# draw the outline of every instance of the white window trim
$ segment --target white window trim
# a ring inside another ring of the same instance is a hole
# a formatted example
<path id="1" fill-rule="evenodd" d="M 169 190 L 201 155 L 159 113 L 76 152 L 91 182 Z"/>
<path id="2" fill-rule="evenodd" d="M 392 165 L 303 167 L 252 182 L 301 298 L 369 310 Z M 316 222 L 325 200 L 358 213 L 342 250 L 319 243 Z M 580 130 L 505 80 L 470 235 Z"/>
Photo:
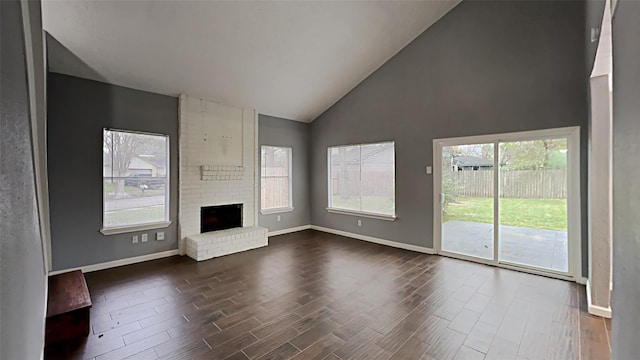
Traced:
<path id="1" fill-rule="evenodd" d="M 262 215 L 266 215 L 280 213 L 291 212 L 295 209 L 292 207 L 283 207 L 281 208 L 276 208 L 270 209 L 260 210 L 260 212 Z"/>
<path id="2" fill-rule="evenodd" d="M 129 226 L 109 227 L 106 228 L 104 227 L 100 229 L 100 232 L 105 235 L 109 235 L 141 231 L 165 228 L 171 225 L 173 221 L 166 221 L 162 222 L 157 222 L 145 224 L 138 224 Z"/>
<path id="3" fill-rule="evenodd" d="M 170 219 L 170 170 L 170 139 L 169 135 L 165 134 L 147 132 L 109 128 L 103 128 L 103 131 L 115 131 L 157 136 L 162 136 L 166 137 L 166 150 L 165 199 L 165 221 L 118 226 L 108 227 L 104 226 L 105 214 L 104 176 L 103 178 L 102 213 L 102 226 L 99 231 L 104 235 L 109 235 L 149 230 L 165 228 L 171 225 L 172 221 Z"/>
<path id="4" fill-rule="evenodd" d="M 262 149 L 265 147 L 283 148 L 288 150 L 288 206 L 284 207 L 274 208 L 263 208 L 262 200 L 260 198 L 260 213 L 264 215 L 279 213 L 290 212 L 294 210 L 293 201 L 293 174 L 292 170 L 293 166 L 292 159 L 293 148 L 291 146 L 287 146 L 271 145 L 264 144 L 260 146 L 260 187 L 262 184 L 262 178 L 263 180 L 262 171 L 263 162 L 262 159 Z"/>
<path id="5" fill-rule="evenodd" d="M 332 190 L 331 183 L 332 185 L 331 176 L 331 148 L 354 146 L 362 146 L 379 144 L 392 143 L 394 147 L 394 179 L 395 177 L 395 141 L 391 140 L 392 141 L 385 141 L 370 143 L 365 143 L 346 145 L 336 145 L 327 147 L 327 200 L 328 207 L 325 209 L 330 213 L 346 215 L 358 216 L 382 220 L 393 221 L 397 219 L 396 213 L 392 214 L 387 214 L 350 209 L 338 208 L 332 206 L 332 201 L 331 196 Z M 394 189 L 394 205 L 395 203 L 395 187 Z"/>
<path id="6" fill-rule="evenodd" d="M 356 216 L 376 219 L 390 221 L 394 221 L 398 218 L 396 215 L 392 215 L 379 213 L 370 212 L 354 210 L 348 210 L 337 208 L 333 208 L 329 207 L 325 209 L 330 213 L 334 213 L 338 214 Z"/>

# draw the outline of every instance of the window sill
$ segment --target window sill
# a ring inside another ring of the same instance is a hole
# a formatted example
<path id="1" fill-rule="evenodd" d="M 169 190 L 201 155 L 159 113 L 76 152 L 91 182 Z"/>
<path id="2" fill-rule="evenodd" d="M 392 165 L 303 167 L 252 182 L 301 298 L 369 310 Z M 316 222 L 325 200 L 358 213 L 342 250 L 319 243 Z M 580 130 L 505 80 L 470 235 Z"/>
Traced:
<path id="1" fill-rule="evenodd" d="M 288 212 L 291 212 L 295 209 L 292 207 L 285 207 L 287 208 L 282 208 L 270 209 L 260 210 L 260 213 L 263 215 L 268 215 L 272 214 Z"/>
<path id="2" fill-rule="evenodd" d="M 148 230 L 164 228 L 168 227 L 173 222 L 169 221 L 165 221 L 167 222 L 162 222 L 136 225 L 116 227 L 103 228 L 99 231 L 104 235 L 111 235 L 125 233 Z"/>
<path id="3" fill-rule="evenodd" d="M 347 215 L 363 217 L 376 219 L 388 221 L 394 221 L 398 218 L 394 215 L 390 215 L 382 214 L 367 212 L 350 210 L 331 208 L 326 208 L 327 212 L 333 213 Z"/>

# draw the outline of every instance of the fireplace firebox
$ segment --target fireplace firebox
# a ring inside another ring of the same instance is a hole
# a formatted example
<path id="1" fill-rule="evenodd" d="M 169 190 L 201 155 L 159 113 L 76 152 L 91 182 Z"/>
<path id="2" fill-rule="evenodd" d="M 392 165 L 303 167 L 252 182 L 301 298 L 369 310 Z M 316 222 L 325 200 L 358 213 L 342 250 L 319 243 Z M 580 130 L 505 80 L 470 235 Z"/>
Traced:
<path id="1" fill-rule="evenodd" d="M 239 227 L 243 226 L 242 222 L 243 204 L 230 204 L 228 205 L 224 205 L 201 207 L 201 233 L 203 233 Z"/>

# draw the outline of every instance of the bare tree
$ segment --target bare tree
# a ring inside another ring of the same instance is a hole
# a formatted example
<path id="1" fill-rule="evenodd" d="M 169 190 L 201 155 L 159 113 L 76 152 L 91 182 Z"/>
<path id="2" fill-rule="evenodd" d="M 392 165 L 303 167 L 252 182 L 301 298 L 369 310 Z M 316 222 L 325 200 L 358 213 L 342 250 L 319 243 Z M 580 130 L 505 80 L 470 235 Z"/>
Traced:
<path id="1" fill-rule="evenodd" d="M 117 197 L 126 195 L 124 187 L 124 181 L 123 177 L 127 176 L 127 171 L 133 157 L 137 154 L 142 145 L 136 134 L 124 132 L 105 130 L 103 134 L 103 139 L 104 151 L 109 154 L 111 161 L 112 178 L 116 178 L 115 183 L 115 196 Z"/>
<path id="2" fill-rule="evenodd" d="M 515 142 L 508 142 L 500 144 L 501 164 L 507 165 L 510 170 L 534 170 L 560 168 L 566 167 L 566 156 L 564 161 L 557 158 L 561 150 L 566 152 L 567 146 L 566 139 L 561 138 L 559 139 L 551 139 Z"/>

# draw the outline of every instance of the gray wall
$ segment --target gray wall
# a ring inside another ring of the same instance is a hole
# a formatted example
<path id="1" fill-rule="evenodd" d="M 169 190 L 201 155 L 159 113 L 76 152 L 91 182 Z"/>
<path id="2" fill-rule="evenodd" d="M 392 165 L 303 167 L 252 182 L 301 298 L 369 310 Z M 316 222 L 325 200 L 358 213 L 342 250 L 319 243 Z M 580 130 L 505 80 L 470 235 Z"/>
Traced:
<path id="1" fill-rule="evenodd" d="M 613 359 L 637 359 L 640 353 L 640 301 L 640 224 L 637 219 L 640 212 L 640 169 L 636 163 L 640 152 L 640 78 L 640 42 L 638 38 L 640 34 L 640 2 L 632 1 L 619 1 L 613 20 L 613 85 L 613 131 L 614 135 L 613 170 L 614 175 L 613 190 L 614 194 L 613 275 L 614 288 L 612 298 L 612 310 L 613 318 L 612 343 Z"/>
<path id="2" fill-rule="evenodd" d="M 46 274 L 36 201 L 36 193 L 29 107 L 29 99 L 26 72 L 25 45 L 23 38 L 21 6 L 17 0 L 0 1 L 0 135 L 0 238 L 0 311 L 0 359 L 40 359 L 44 342 L 43 334 L 46 299 Z M 40 18 L 33 19 L 35 28 L 41 28 Z"/>
<path id="3" fill-rule="evenodd" d="M 104 77 L 78 57 L 49 33 L 46 33 L 46 42 L 48 58 L 48 71 L 57 73 L 74 76 L 86 79 L 109 83 Z"/>
<path id="4" fill-rule="evenodd" d="M 312 123 L 311 216 L 312 224 L 424 247 L 433 247 L 433 177 L 425 174 L 425 166 L 433 163 L 432 139 L 575 126 L 582 126 L 582 198 L 586 199 L 586 165 L 587 86 L 584 31 L 585 25 L 585 4 L 581 2 L 512 2 L 464 1 L 416 39 Z M 396 210 L 398 219 L 394 222 L 364 218 L 362 228 L 356 226 L 356 217 L 329 213 L 325 209 L 327 205 L 327 182 L 326 147 L 335 145 L 374 142 L 394 139 L 396 143 Z M 583 210 L 584 271 L 586 267 L 586 211 Z"/>
<path id="5" fill-rule="evenodd" d="M 585 12 L 586 16 L 585 23 L 585 32 L 586 46 L 585 48 L 587 65 L 586 63 L 587 77 L 591 74 L 593 67 L 599 42 L 599 35 L 596 41 L 591 42 L 591 28 L 594 27 L 601 28 L 605 6 L 605 0 L 587 0 L 585 3 Z"/>
<path id="6" fill-rule="evenodd" d="M 265 227 L 271 232 L 310 224 L 309 181 L 309 148 L 310 124 L 259 114 L 259 145 L 286 146 L 292 148 L 292 160 L 293 166 L 292 183 L 293 201 L 294 211 L 265 215 L 259 214 L 259 225 Z M 281 222 L 275 221 L 280 214 Z"/>
<path id="7" fill-rule="evenodd" d="M 178 168 L 178 98 L 145 92 L 55 73 L 49 73 L 48 84 L 48 158 L 53 270 L 65 269 L 170 250 L 177 249 Z M 170 218 L 173 223 L 169 228 L 157 230 L 165 232 L 165 241 L 155 241 L 155 230 L 106 236 L 99 233 L 102 223 L 102 131 L 104 127 L 164 134 L 170 135 Z M 145 243 L 131 244 L 131 235 L 149 233 L 151 239 Z"/>

